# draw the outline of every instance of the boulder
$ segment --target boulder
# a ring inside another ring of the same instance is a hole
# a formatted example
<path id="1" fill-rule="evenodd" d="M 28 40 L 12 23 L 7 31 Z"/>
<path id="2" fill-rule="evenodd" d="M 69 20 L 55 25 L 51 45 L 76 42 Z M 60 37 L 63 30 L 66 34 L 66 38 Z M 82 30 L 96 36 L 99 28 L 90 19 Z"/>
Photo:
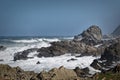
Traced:
<path id="1" fill-rule="evenodd" d="M 70 69 L 67 69 L 62 66 L 61 67 L 57 69 L 58 68 L 55 68 L 51 70 L 48 72 L 42 71 L 38 76 L 39 79 L 42 80 L 80 80 L 80 79 L 77 75 L 74 70 Z"/>
<path id="2" fill-rule="evenodd" d="M 35 64 L 40 64 L 40 61 L 39 61 Z"/>
<path id="3" fill-rule="evenodd" d="M 92 76 L 92 80 L 119 80 L 120 78 L 120 64 L 117 64 L 117 65 L 110 69 L 103 72 L 103 71 L 100 73 L 96 73 L 96 74 Z"/>
<path id="4" fill-rule="evenodd" d="M 28 54 L 32 52 L 34 52 L 38 50 L 38 48 L 30 48 L 32 49 L 23 50 L 25 51 L 18 52 L 14 54 L 14 61 L 19 60 L 25 60 L 29 58 L 33 58 L 32 57 L 28 57 Z"/>
<path id="5" fill-rule="evenodd" d="M 120 73 L 120 64 L 118 64 L 113 68 L 112 72 L 116 73 Z"/>
<path id="6" fill-rule="evenodd" d="M 15 67 L 13 68 L 8 65 L 0 64 L 0 80 L 2 79 L 5 80 L 31 80 L 31 78 L 34 78 L 32 77 L 37 76 L 37 74 L 31 71 L 24 71 L 18 67 Z M 36 80 L 40 80 L 38 79 L 33 79 Z"/>
<path id="7" fill-rule="evenodd" d="M 119 61 L 120 59 L 120 43 L 116 43 L 114 44 L 109 47 L 105 49 L 104 54 L 101 55 L 101 59 L 103 60 L 112 61 Z"/>
<path id="8" fill-rule="evenodd" d="M 90 45 L 95 45 L 99 43 L 101 41 L 102 37 L 102 33 L 101 29 L 97 26 L 95 25 L 90 26 L 87 30 L 83 31 L 81 34 L 79 34 L 76 36 L 74 38 L 75 41 L 80 41 Z"/>

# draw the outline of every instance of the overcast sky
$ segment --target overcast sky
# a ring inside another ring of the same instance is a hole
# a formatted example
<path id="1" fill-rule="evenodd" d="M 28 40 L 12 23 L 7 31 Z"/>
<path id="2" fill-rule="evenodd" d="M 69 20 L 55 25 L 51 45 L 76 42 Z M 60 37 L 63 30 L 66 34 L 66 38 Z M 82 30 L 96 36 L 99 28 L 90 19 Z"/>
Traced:
<path id="1" fill-rule="evenodd" d="M 120 0 L 0 0 L 0 36 L 72 36 L 80 33 L 87 28 L 92 25 L 98 25 L 102 30 L 104 35 L 112 32 L 119 24 L 120 26 Z"/>

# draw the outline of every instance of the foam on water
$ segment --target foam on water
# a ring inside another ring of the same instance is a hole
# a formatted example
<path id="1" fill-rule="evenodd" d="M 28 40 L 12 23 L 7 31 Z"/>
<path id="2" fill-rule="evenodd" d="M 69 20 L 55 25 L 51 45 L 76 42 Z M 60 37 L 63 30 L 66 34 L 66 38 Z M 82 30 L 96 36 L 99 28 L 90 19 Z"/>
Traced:
<path id="1" fill-rule="evenodd" d="M 15 61 L 4 62 L 4 64 L 8 64 L 13 67 L 14 67 L 18 66 L 27 71 L 34 71 L 38 73 L 43 70 L 46 70 L 47 71 L 51 69 L 57 67 L 55 68 L 60 68 L 58 67 L 63 66 L 70 69 L 74 69 L 75 67 L 86 68 L 84 67 L 89 67 L 91 63 L 92 63 L 95 58 L 96 60 L 96 57 L 90 56 L 79 57 L 75 58 L 77 57 L 70 55 L 66 54 L 64 55 L 59 56 L 55 57 L 46 57 L 48 58 L 43 57 L 41 58 L 35 57 L 32 59 L 24 60 L 20 60 L 13 62 Z M 74 61 L 68 61 L 70 62 L 66 61 L 70 59 L 73 58 L 78 59 Z M 36 64 L 39 60 L 40 64 Z"/>
<path id="2" fill-rule="evenodd" d="M 11 40 L 11 42 L 20 43 L 31 43 L 44 42 L 54 42 L 61 41 L 59 39 L 55 38 L 51 39 L 41 38 L 37 38 L 33 39 L 28 39 L 16 40 Z"/>
<path id="3" fill-rule="evenodd" d="M 89 67 L 90 65 L 93 61 L 93 60 L 97 58 L 98 57 L 89 56 L 79 57 L 75 57 L 75 55 L 67 54 L 59 56 L 53 57 L 49 57 L 45 58 L 45 57 L 40 58 L 36 57 L 37 52 L 33 52 L 29 53 L 28 57 L 33 57 L 32 59 L 24 60 L 12 61 L 14 56 L 14 52 L 15 53 L 26 50 L 32 48 L 38 48 L 51 46 L 50 43 L 51 42 L 61 41 L 59 40 L 61 39 L 55 38 L 48 39 L 44 38 L 35 38 L 33 39 L 13 39 L 11 40 L 10 38 L 10 41 L 14 42 L 12 43 L 6 43 L 9 42 L 9 39 L 6 40 L 8 41 L 4 40 L 7 42 L 5 42 L 7 46 L 8 46 L 6 50 L 2 51 L 0 51 L 0 59 L 3 59 L 3 61 L 0 61 L 0 64 L 7 64 L 13 67 L 14 67 L 18 66 L 27 71 L 32 71 L 39 72 L 43 70 L 47 70 L 47 71 L 51 69 L 56 67 L 57 68 L 61 66 L 63 66 L 70 69 L 74 69 L 75 67 L 86 68 L 84 67 Z M 69 62 L 66 60 L 70 60 L 72 58 L 76 59 L 78 60 L 70 61 Z M 40 64 L 36 64 L 39 60 Z M 66 38 L 67 40 L 71 38 Z"/>
<path id="4" fill-rule="evenodd" d="M 42 42 L 35 44 L 21 45 L 22 46 L 18 45 L 20 46 L 7 47 L 7 49 L 3 51 L 0 51 L 0 59 L 2 59 L 6 61 L 7 60 L 8 61 L 13 60 L 13 57 L 15 53 L 26 50 L 32 48 L 37 48 L 46 47 L 50 46 L 50 44 L 46 42 Z"/>

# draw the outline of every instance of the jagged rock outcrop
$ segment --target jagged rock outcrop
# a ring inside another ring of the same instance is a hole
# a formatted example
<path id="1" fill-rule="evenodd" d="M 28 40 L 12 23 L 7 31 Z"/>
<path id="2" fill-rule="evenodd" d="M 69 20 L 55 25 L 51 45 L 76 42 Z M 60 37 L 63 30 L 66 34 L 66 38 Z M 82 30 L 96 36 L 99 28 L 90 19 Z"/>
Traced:
<path id="1" fill-rule="evenodd" d="M 49 71 L 50 72 L 44 72 L 46 71 L 41 72 L 38 76 L 40 79 L 41 80 L 80 80 L 80 79 L 77 75 L 74 70 L 70 69 L 67 69 L 62 66 L 61 67 L 57 69 L 58 68 L 55 68 Z"/>
<path id="2" fill-rule="evenodd" d="M 97 50 L 98 49 L 92 46 L 86 45 L 86 44 L 75 41 L 62 41 L 60 42 L 55 42 L 51 43 L 51 46 L 46 48 L 44 48 L 44 47 L 38 50 L 39 54 L 38 53 L 38 57 L 43 57 L 41 56 L 47 57 L 58 56 L 62 55 L 66 53 L 77 54 L 75 53 L 81 54 L 81 56 L 87 55 L 85 56 L 92 55 L 98 55 Z"/>
<path id="3" fill-rule="evenodd" d="M 120 24 L 112 33 L 112 35 L 116 37 L 116 36 L 120 36 Z"/>
<path id="4" fill-rule="evenodd" d="M 47 72 L 45 71 L 43 71 L 39 73 L 35 73 L 31 71 L 24 71 L 18 67 L 13 67 L 13 68 L 9 66 L 4 64 L 0 64 L 0 80 L 119 80 L 120 78 L 120 64 L 118 64 L 114 67 L 109 70 L 108 70 L 105 72 L 97 73 L 91 77 L 87 76 L 89 73 L 89 69 L 87 68 L 81 70 L 79 67 L 77 67 L 73 70 L 74 69 L 67 69 L 62 66 L 59 68 L 55 68 Z"/>
<path id="5" fill-rule="evenodd" d="M 0 80 L 2 79 L 3 80 L 32 80 L 30 79 L 38 80 L 40 79 L 37 79 L 38 78 L 36 77 L 36 79 L 35 79 L 35 76 L 38 76 L 37 75 L 37 74 L 31 71 L 24 71 L 18 67 L 15 67 L 13 68 L 7 65 L 1 64 L 0 65 Z"/>
<path id="6" fill-rule="evenodd" d="M 94 56 L 99 55 L 98 50 L 97 52 L 98 49 L 96 47 L 87 45 L 84 43 L 82 43 L 78 41 L 62 41 L 58 42 L 52 42 L 50 47 L 43 47 L 39 49 L 37 48 L 33 48 L 29 49 L 19 52 L 15 53 L 14 57 L 14 61 L 18 60 L 22 60 L 20 59 L 24 60 L 32 57 L 28 57 L 28 54 L 32 52 L 37 51 L 38 52 L 37 56 L 40 57 L 44 56 L 45 57 L 49 57 L 58 56 L 68 53 L 74 54 L 78 53 L 76 54 L 81 54 L 81 56 L 86 56 L 93 55 Z"/>
<path id="7" fill-rule="evenodd" d="M 13 68 L 8 65 L 2 64 L 0 64 L 0 80 L 92 80 L 92 78 L 90 78 L 83 76 L 87 73 L 85 72 L 88 72 L 86 68 L 86 70 L 80 70 L 80 68 L 77 68 L 73 70 L 74 69 L 66 69 L 66 68 L 62 66 L 59 68 L 54 68 L 47 72 L 45 71 L 43 71 L 39 73 L 35 73 L 32 71 L 24 71 L 18 67 L 13 67 Z M 77 75 L 80 73 L 80 76 Z"/>
<path id="8" fill-rule="evenodd" d="M 83 78 L 88 77 L 89 73 L 89 68 L 80 69 L 79 67 L 76 67 L 74 70 L 79 77 Z"/>
<path id="9" fill-rule="evenodd" d="M 101 29 L 97 26 L 95 25 L 90 26 L 87 30 L 84 31 L 80 34 L 74 37 L 74 40 L 80 41 L 90 45 L 95 45 L 99 43 L 101 41 L 102 37 L 102 33 Z"/>
<path id="10" fill-rule="evenodd" d="M 92 80 L 119 80 L 120 78 L 120 64 L 117 64 L 116 66 L 108 70 L 104 71 L 103 71 L 100 73 L 96 73 L 96 74 L 92 76 Z"/>
<path id="11" fill-rule="evenodd" d="M 14 54 L 14 61 L 18 60 L 22 60 L 20 59 L 25 60 L 29 58 L 33 58 L 32 57 L 28 57 L 28 54 L 32 52 L 34 52 L 38 50 L 38 48 L 30 48 L 32 49 L 23 50 L 25 51 L 18 52 Z"/>
<path id="12" fill-rule="evenodd" d="M 96 69 L 101 69 L 99 70 L 105 69 L 109 69 L 113 64 L 118 62 L 119 60 L 120 62 L 120 42 L 116 42 L 118 43 L 115 43 L 106 48 L 103 54 L 102 54 L 100 59 L 98 59 L 94 60 L 92 64 L 90 65 Z"/>
<path id="13" fill-rule="evenodd" d="M 120 43 L 116 43 L 114 44 L 109 47 L 105 49 L 104 54 L 101 55 L 101 59 L 103 60 L 112 61 L 119 61 L 120 59 Z"/>

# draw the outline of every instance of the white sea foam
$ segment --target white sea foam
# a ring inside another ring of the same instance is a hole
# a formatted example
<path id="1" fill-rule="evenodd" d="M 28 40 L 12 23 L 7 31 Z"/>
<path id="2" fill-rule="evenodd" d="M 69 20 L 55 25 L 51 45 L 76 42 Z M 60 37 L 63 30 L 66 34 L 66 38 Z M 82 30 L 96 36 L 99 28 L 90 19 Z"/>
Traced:
<path id="1" fill-rule="evenodd" d="M 74 56 L 69 55 L 65 54 L 66 55 L 63 55 L 55 57 L 46 57 L 48 58 L 42 57 L 43 58 L 34 57 L 33 59 L 23 60 L 19 60 L 15 62 L 11 61 L 7 62 L 4 62 L 4 64 L 8 64 L 13 67 L 19 66 L 20 67 L 25 70 L 30 71 L 34 71 L 38 73 L 39 72 L 43 70 L 47 70 L 47 71 L 51 69 L 56 67 L 57 68 L 61 66 L 63 66 L 70 69 L 74 69 L 76 67 L 84 68 L 89 66 L 93 61 L 93 60 L 97 58 L 92 56 L 77 57 L 77 58 Z M 70 62 L 66 61 L 70 59 L 73 58 L 78 59 L 74 61 L 68 61 Z M 39 60 L 40 64 L 36 64 Z"/>
<path id="2" fill-rule="evenodd" d="M 59 56 L 53 57 L 49 57 L 45 58 L 45 57 L 40 58 L 36 57 L 36 54 L 38 54 L 37 52 L 33 52 L 28 55 L 28 57 L 33 57 L 32 59 L 24 60 L 12 61 L 14 56 L 14 52 L 15 53 L 26 50 L 26 49 L 35 48 L 47 47 L 50 46 L 50 42 L 60 41 L 60 40 L 56 38 L 52 39 L 38 38 L 34 39 L 26 40 L 28 39 L 20 40 L 13 40 L 11 41 L 16 42 L 11 44 L 13 45 L 9 47 L 8 46 L 6 50 L 2 51 L 0 51 L 0 59 L 2 59 L 5 61 L 0 61 L 0 64 L 7 64 L 13 67 L 19 66 L 20 67 L 25 70 L 30 71 L 41 72 L 39 71 L 45 70 L 49 70 L 56 67 L 57 68 L 61 66 L 63 66 L 70 69 L 73 69 L 78 66 L 78 67 L 82 68 L 89 67 L 89 65 L 94 61 L 92 60 L 96 59 L 96 57 L 90 56 L 79 57 L 75 57 L 75 55 L 67 54 Z M 74 58 L 78 60 L 72 61 L 67 62 L 67 60 L 72 59 L 70 58 Z M 40 64 L 36 64 L 39 60 Z M 19 44 L 15 44 L 17 43 L 21 43 Z"/>
<path id="3" fill-rule="evenodd" d="M 50 39 L 44 38 L 36 38 L 34 39 L 28 39 L 16 40 L 11 40 L 11 42 L 20 43 L 31 43 L 44 42 L 54 42 L 61 41 L 57 38 Z"/>
<path id="4" fill-rule="evenodd" d="M 50 46 L 50 44 L 46 42 L 42 42 L 35 44 L 31 44 L 18 46 L 17 45 L 12 47 L 7 47 L 7 49 L 3 51 L 0 51 L 0 59 L 2 59 L 6 61 L 7 59 L 7 61 L 12 60 L 13 60 L 14 53 L 15 53 L 26 50 L 31 48 L 35 48 L 48 47 Z"/>
<path id="5" fill-rule="evenodd" d="M 11 40 L 12 42 L 21 43 L 30 43 L 39 42 L 37 40 L 33 39 L 28 40 L 24 39 L 26 40 Z"/>

